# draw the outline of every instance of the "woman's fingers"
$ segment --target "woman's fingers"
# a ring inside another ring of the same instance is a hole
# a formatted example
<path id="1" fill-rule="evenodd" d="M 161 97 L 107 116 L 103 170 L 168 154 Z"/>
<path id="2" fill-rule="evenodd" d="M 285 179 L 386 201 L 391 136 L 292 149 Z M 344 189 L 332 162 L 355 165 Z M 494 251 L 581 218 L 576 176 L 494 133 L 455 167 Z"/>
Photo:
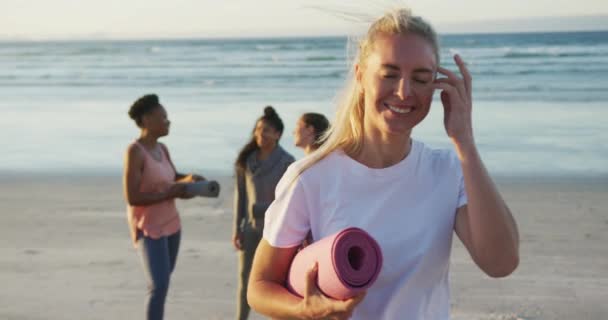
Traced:
<path id="1" fill-rule="evenodd" d="M 438 66 L 437 68 L 437 72 L 446 76 L 447 76 L 447 79 L 451 81 L 454 84 L 454 86 L 457 81 L 461 80 L 455 73 L 441 66 Z"/>
<path id="2" fill-rule="evenodd" d="M 454 59 L 463 77 L 464 83 L 468 96 L 471 97 L 472 95 L 472 78 L 464 60 L 459 56 L 461 55 L 456 55 L 455 54 Z"/>
<path id="3" fill-rule="evenodd" d="M 437 72 L 444 75 L 448 78 L 437 79 L 436 81 L 444 81 L 449 83 L 458 88 L 459 94 L 464 98 L 470 99 L 471 95 L 472 87 L 472 78 L 468 69 L 464 61 L 459 55 L 454 55 L 454 60 L 460 71 L 462 78 L 461 78 L 453 72 L 445 68 L 438 66 Z"/>
<path id="4" fill-rule="evenodd" d="M 458 89 L 458 94 L 464 97 L 468 96 L 468 94 L 463 80 L 456 75 L 456 74 L 449 70 L 442 67 L 438 67 L 437 72 L 446 76 L 448 77 L 446 78 L 440 78 L 435 80 L 435 82 L 446 83 L 447 83 L 453 86 Z"/>
<path id="5" fill-rule="evenodd" d="M 454 110 L 459 111 L 457 110 L 462 110 L 462 99 L 459 93 L 457 88 L 445 81 L 444 82 L 440 81 L 436 81 L 434 84 L 434 89 L 442 90 L 441 94 L 441 98 L 442 104 L 444 108 L 444 114 L 446 117 Z"/>
<path id="6" fill-rule="evenodd" d="M 316 294 L 318 292 L 316 282 L 318 270 L 318 264 L 315 262 L 313 266 L 308 270 L 306 274 L 305 293 L 305 298 L 309 297 Z"/>
<path id="7" fill-rule="evenodd" d="M 232 241 L 233 239 L 233 246 L 234 246 L 236 250 L 240 251 L 242 248 L 241 240 L 242 238 L 240 234 L 236 234 L 235 236 L 234 234 Z"/>
<path id="8" fill-rule="evenodd" d="M 348 319 L 351 315 L 355 307 L 362 301 L 365 296 L 365 292 L 361 293 L 354 297 L 343 301 L 328 298 L 319 290 L 317 285 L 318 269 L 318 263 L 317 262 L 307 271 L 306 276 L 305 291 L 304 298 L 305 304 L 309 309 L 308 311 L 317 318 L 317 317 L 325 319 Z"/>
<path id="9" fill-rule="evenodd" d="M 451 99 L 457 98 L 461 97 L 458 89 L 452 84 L 450 80 L 446 80 L 445 78 L 443 79 L 438 79 L 434 82 L 433 87 L 436 89 L 442 90 L 448 94 Z M 453 99 L 452 102 L 454 102 Z"/>

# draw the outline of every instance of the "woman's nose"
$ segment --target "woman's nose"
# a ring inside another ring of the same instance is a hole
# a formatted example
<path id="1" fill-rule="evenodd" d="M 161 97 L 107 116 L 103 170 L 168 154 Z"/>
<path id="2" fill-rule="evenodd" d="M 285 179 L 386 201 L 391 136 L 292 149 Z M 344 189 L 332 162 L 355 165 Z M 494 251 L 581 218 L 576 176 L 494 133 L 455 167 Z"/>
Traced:
<path id="1" fill-rule="evenodd" d="M 403 78 L 398 82 L 395 94 L 402 100 L 404 100 L 411 95 L 411 87 L 410 82 L 407 78 Z"/>

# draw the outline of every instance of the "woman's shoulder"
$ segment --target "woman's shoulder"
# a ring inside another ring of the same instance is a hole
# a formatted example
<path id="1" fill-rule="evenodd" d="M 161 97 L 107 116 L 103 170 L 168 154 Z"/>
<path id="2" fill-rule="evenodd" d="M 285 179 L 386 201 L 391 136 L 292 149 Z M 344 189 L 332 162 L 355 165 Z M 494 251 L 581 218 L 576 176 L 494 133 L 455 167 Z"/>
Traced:
<path id="1" fill-rule="evenodd" d="M 125 165 L 132 166 L 139 166 L 146 162 L 146 156 L 145 151 L 141 145 L 136 141 L 134 141 L 128 145 L 124 154 Z"/>
<path id="2" fill-rule="evenodd" d="M 128 144 L 126 150 L 126 155 L 131 156 L 142 155 L 144 150 L 142 150 L 142 146 L 135 140 Z"/>
<path id="3" fill-rule="evenodd" d="M 292 163 L 296 161 L 295 157 L 286 150 L 283 147 L 279 146 L 282 156 L 282 160 L 285 162 Z"/>
<path id="4" fill-rule="evenodd" d="M 331 152 L 321 159 L 309 166 L 312 154 L 294 162 L 289 169 L 293 174 L 298 174 L 305 179 L 314 179 L 318 177 L 327 177 L 327 173 L 335 173 L 338 168 L 343 164 L 342 157 L 343 159 L 343 152 L 337 150 Z"/>
<path id="5" fill-rule="evenodd" d="M 417 143 L 421 160 L 420 163 L 429 165 L 435 170 L 446 169 L 450 170 L 457 166 L 459 167 L 460 163 L 458 157 L 456 153 L 453 149 L 447 148 L 438 148 L 430 146 L 420 141 L 415 141 L 412 143 Z"/>
<path id="6" fill-rule="evenodd" d="M 278 185 L 278 189 L 284 189 L 294 185 L 299 185 L 300 187 L 311 188 L 316 188 L 321 181 L 331 173 L 335 173 L 337 156 L 338 158 L 340 154 L 334 151 L 330 153 L 322 159 L 311 165 L 309 164 L 311 160 L 310 156 L 307 156 L 292 163 L 287 169 Z"/>

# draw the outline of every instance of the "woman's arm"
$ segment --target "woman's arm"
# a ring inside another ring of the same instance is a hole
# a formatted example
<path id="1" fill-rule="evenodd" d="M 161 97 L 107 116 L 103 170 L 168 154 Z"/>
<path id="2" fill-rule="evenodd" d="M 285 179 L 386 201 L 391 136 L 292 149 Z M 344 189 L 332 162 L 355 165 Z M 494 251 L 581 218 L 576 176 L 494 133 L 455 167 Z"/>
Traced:
<path id="1" fill-rule="evenodd" d="M 494 277 L 504 277 L 512 273 L 517 267 L 519 263 L 519 236 L 516 223 L 509 209 L 499 193 L 488 173 L 476 149 L 473 145 L 469 150 L 461 146 L 459 151 L 468 200 L 468 204 L 457 211 L 455 226 L 455 232 L 467 248 L 476 264 L 488 275 Z"/>
<path id="2" fill-rule="evenodd" d="M 236 250 L 241 250 L 242 246 L 242 233 L 240 229 L 241 224 L 245 216 L 245 211 L 246 193 L 245 182 L 242 173 L 237 171 L 235 179 L 235 186 L 233 207 L 234 215 L 233 224 L 232 241 L 234 246 Z"/>
<path id="3" fill-rule="evenodd" d="M 439 67 L 438 72 L 448 77 L 435 80 L 435 88 L 443 90 L 440 95 L 444 108 L 444 123 L 446 131 L 454 144 L 461 164 L 468 204 L 458 209 L 455 224 L 455 231 L 466 247 L 475 262 L 484 272 L 493 277 L 504 277 L 513 272 L 519 264 L 519 235 L 515 221 L 509 209 L 496 188 L 485 167 L 478 152 L 474 139 L 472 121 L 472 78 L 463 60 L 457 54 L 454 59 L 459 68 L 463 78 L 446 69 Z"/>
<path id="4" fill-rule="evenodd" d="M 167 191 L 155 193 L 149 192 L 140 192 L 139 187 L 141 183 L 144 157 L 140 148 L 134 145 L 131 145 L 126 153 L 124 162 L 123 185 L 123 192 L 128 204 L 132 206 L 142 206 L 149 205 L 164 201 L 168 199 L 176 197 L 182 194 L 185 189 L 183 184 L 173 184 Z"/>
<path id="5" fill-rule="evenodd" d="M 317 265 L 312 266 L 306 275 L 306 292 L 303 298 L 298 297 L 289 292 L 284 286 L 291 261 L 297 252 L 298 246 L 287 248 L 279 248 L 273 247 L 263 238 L 256 251 L 249 280 L 247 298 L 251 307 L 258 312 L 274 319 L 349 319 L 356 305 L 360 303 L 364 297 L 364 293 L 350 299 L 343 301 L 334 300 L 323 295 L 319 290 L 316 284 L 317 270 Z"/>

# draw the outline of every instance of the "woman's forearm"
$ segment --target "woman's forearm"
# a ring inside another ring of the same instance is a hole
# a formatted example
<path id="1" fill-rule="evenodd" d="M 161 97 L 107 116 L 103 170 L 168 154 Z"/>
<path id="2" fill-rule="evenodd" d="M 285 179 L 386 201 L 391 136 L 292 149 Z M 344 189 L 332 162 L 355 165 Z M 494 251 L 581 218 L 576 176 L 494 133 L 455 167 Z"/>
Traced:
<path id="1" fill-rule="evenodd" d="M 147 206 L 164 201 L 170 199 L 169 192 L 160 192 L 156 193 L 146 192 L 141 192 L 133 196 L 128 199 L 129 204 L 133 206 Z"/>
<path id="2" fill-rule="evenodd" d="M 290 265 L 297 251 L 297 247 L 285 248 L 274 248 L 263 238 L 259 244 L 255 254 L 248 285 L 247 299 L 251 307 L 258 312 L 272 318 L 281 319 L 307 319 L 303 315 L 302 299 L 294 295 L 287 290 L 284 285 L 286 281 Z"/>
<path id="3" fill-rule="evenodd" d="M 234 211 L 233 228 L 233 233 L 236 234 L 239 230 L 241 223 L 245 216 L 245 204 L 246 198 L 245 183 L 244 179 L 240 173 L 237 173 L 235 180 L 235 188 L 233 206 Z"/>
<path id="4" fill-rule="evenodd" d="M 301 311 L 301 298 L 297 297 L 289 292 L 285 287 L 276 283 L 269 281 L 251 279 L 249 283 L 247 299 L 251 307 L 258 312 L 274 319 L 305 319 Z"/>
<path id="5" fill-rule="evenodd" d="M 143 192 L 139 192 L 133 195 L 127 199 L 129 204 L 132 206 L 143 206 L 155 204 L 169 199 L 171 198 L 169 191 L 168 190 L 164 192 L 155 193 Z"/>
<path id="6" fill-rule="evenodd" d="M 458 148 L 458 153 L 461 161 L 468 201 L 467 207 L 468 223 L 470 230 L 470 235 L 474 254 L 477 258 L 480 265 L 485 267 L 497 275 L 512 273 L 518 263 L 519 257 L 519 236 L 516 223 L 509 209 L 497 189 L 488 173 L 474 144 L 467 147 Z"/>

